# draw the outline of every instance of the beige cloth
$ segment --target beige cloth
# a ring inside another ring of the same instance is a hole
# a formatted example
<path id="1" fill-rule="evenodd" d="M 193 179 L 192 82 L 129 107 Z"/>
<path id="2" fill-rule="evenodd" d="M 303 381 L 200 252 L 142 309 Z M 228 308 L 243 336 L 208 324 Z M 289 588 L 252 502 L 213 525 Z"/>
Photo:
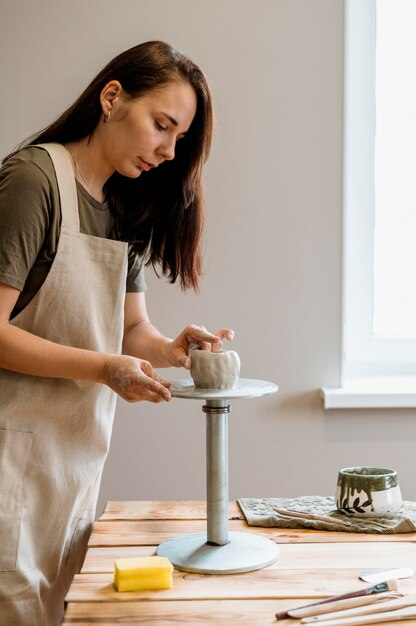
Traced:
<path id="1" fill-rule="evenodd" d="M 416 532 L 416 503 L 404 502 L 398 514 L 393 519 L 381 518 L 361 518 L 349 516 L 337 511 L 334 497 L 312 496 L 304 496 L 296 498 L 242 498 L 237 501 L 249 525 L 254 526 L 290 528 L 305 528 L 332 531 L 385 534 L 402 533 Z"/>
<path id="2" fill-rule="evenodd" d="M 0 621 L 3 626 L 57 626 L 62 621 L 65 596 L 73 576 L 81 566 L 92 521 L 104 462 L 109 446 L 115 407 L 116 396 L 108 387 L 90 382 L 28 376 L 0 369 Z M 62 218 L 61 232 L 56 256 L 46 280 L 34 298 L 12 322 L 15 326 L 57 343 L 97 351 L 119 353 L 121 348 L 127 263 L 127 244 L 80 233 L 76 188 L 70 160 L 64 147 L 56 143 L 42 146 L 49 152 L 54 164 L 60 191 Z"/>

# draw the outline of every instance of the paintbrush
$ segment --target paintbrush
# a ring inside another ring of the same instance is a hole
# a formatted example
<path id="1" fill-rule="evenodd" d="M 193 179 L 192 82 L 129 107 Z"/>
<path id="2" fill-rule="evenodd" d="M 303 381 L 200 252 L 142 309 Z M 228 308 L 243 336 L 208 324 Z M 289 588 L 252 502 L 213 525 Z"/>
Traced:
<path id="1" fill-rule="evenodd" d="M 322 615 L 317 615 L 301 619 L 301 624 L 309 624 L 324 625 L 327 620 L 342 619 L 349 617 L 353 617 L 390 611 L 411 606 L 416 606 L 416 594 L 412 594 L 401 597 L 397 597 L 394 591 L 388 594 L 378 594 L 380 595 L 368 598 L 376 601 L 366 605 L 327 613 Z M 382 601 L 377 602 L 378 596 Z"/>
<path id="2" fill-rule="evenodd" d="M 373 605 L 386 604 L 387 602 L 401 597 L 400 592 L 390 591 L 371 595 L 354 597 L 311 607 L 302 611 L 302 615 L 309 615 L 302 618 L 302 623 L 312 622 L 316 620 L 322 620 L 329 619 L 326 615 L 336 615 L 339 613 L 346 613 L 351 610 L 367 609 Z M 291 611 L 291 616 L 293 616 Z"/>
<path id="3" fill-rule="evenodd" d="M 333 611 L 333 607 L 329 606 L 331 603 L 352 598 L 354 598 L 391 591 L 396 591 L 398 588 L 398 580 L 389 580 L 358 590 L 339 595 L 333 596 L 317 602 L 287 610 L 276 614 L 276 619 L 284 619 L 290 617 L 302 618 L 321 613 Z M 329 605 L 326 607 L 321 607 L 321 605 Z"/>

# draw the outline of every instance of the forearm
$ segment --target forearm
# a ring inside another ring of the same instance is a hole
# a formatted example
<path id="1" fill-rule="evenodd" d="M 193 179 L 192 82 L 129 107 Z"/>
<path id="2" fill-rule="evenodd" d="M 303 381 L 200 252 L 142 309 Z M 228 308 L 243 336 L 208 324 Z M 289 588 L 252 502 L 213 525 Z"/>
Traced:
<path id="1" fill-rule="evenodd" d="M 129 355 L 148 360 L 154 367 L 168 367 L 173 364 L 168 360 L 168 350 L 173 341 L 164 336 L 147 320 L 143 320 L 126 330 L 123 339 L 123 354 Z"/>
<path id="2" fill-rule="evenodd" d="M 124 322 L 125 326 L 123 342 L 123 354 L 145 359 L 151 363 L 153 367 L 182 367 L 189 370 L 191 366 L 190 350 L 194 344 L 202 349 L 217 351 L 222 349 L 222 338 L 232 340 L 234 333 L 229 329 L 220 329 L 215 336 L 202 326 L 189 325 L 173 340 L 162 335 L 151 323 L 147 313 L 144 293 L 132 293 L 126 293 Z"/>
<path id="3" fill-rule="evenodd" d="M 60 345 L 37 336 L 7 323 L 2 323 L 0 327 L 0 367 L 20 373 L 43 377 L 48 377 L 83 380 L 88 380 L 102 383 L 103 371 L 108 359 L 108 354 Z"/>

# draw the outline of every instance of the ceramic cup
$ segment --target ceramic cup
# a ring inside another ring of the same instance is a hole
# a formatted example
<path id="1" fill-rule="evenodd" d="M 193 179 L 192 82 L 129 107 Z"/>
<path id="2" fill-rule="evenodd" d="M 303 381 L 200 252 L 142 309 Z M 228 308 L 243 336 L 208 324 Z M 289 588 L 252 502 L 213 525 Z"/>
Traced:
<path id="1" fill-rule="evenodd" d="M 391 469 L 370 467 L 351 467 L 339 470 L 336 494 L 336 505 L 338 510 L 345 514 L 358 517 L 389 518 L 394 517 L 401 507 L 402 501 L 397 472 Z"/>

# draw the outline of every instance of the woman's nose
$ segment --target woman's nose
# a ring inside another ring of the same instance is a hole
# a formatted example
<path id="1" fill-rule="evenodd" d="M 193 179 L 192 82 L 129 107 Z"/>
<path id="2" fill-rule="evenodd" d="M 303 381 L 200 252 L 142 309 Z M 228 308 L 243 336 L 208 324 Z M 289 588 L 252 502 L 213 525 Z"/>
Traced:
<path id="1" fill-rule="evenodd" d="M 160 152 L 166 160 L 170 160 L 174 159 L 176 142 L 174 138 L 170 140 L 166 140 L 160 148 Z"/>

